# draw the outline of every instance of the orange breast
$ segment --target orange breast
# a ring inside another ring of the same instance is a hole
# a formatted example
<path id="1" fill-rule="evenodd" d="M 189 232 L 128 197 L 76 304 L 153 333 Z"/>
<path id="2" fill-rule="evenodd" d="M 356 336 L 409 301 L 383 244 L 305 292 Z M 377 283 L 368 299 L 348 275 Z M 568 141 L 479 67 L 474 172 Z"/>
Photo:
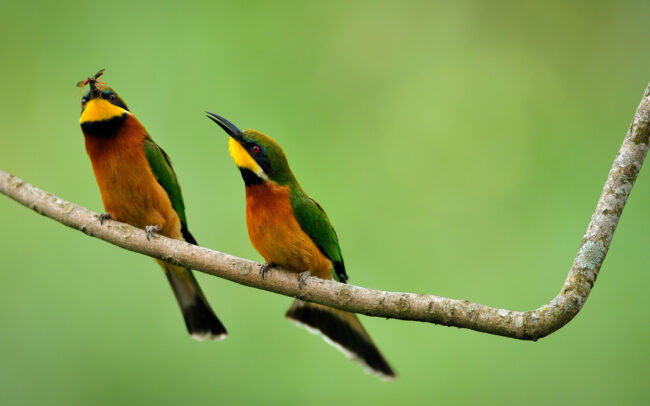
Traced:
<path id="1" fill-rule="evenodd" d="M 168 195 L 155 178 L 150 168 L 144 152 L 143 142 L 147 132 L 135 117 L 128 116 L 118 135 L 108 138 L 85 135 L 85 142 L 104 205 L 105 211 L 111 214 L 114 219 L 142 228 L 148 225 L 157 225 L 161 227 L 160 234 L 173 238 L 181 239 L 180 221 L 172 206 Z"/>
<path id="2" fill-rule="evenodd" d="M 307 234 L 302 230 L 293 213 L 289 197 L 290 193 L 289 188 L 277 185 L 271 182 L 264 182 L 263 184 L 246 187 L 246 215 L 249 237 L 254 247 L 264 258 L 268 262 L 272 262 L 285 269 L 296 272 L 310 271 L 314 276 L 329 279 L 332 263 L 318 248 Z"/>

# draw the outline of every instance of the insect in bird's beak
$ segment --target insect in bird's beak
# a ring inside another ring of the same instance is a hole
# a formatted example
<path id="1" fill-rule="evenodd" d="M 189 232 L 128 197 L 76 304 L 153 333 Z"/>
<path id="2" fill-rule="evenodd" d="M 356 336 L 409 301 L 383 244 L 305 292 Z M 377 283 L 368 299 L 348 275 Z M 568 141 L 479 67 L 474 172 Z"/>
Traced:
<path id="1" fill-rule="evenodd" d="M 77 82 L 76 87 L 82 88 L 89 83 L 92 94 L 98 93 L 98 88 L 104 87 L 105 83 L 98 80 L 104 73 L 106 69 L 100 69 L 96 74 L 91 77 L 89 77 L 84 80 Z"/>

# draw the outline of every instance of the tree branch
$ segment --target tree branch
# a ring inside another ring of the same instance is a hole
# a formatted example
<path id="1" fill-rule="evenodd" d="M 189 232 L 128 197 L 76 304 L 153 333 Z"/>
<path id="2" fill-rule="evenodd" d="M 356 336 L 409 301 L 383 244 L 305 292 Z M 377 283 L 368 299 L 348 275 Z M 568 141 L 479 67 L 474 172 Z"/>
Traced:
<path id="1" fill-rule="evenodd" d="M 345 310 L 371 316 L 419 321 L 470 329 L 487 333 L 525 340 L 536 340 L 552 333 L 573 319 L 583 306 L 595 282 L 628 197 L 648 151 L 650 134 L 650 84 L 637 110 L 631 125 L 610 171 L 602 193 L 567 278 L 559 294 L 545 305 L 537 309 L 523 312 L 494 308 L 464 300 L 459 300 L 431 295 L 380 291 L 309 277 L 301 290 L 298 286 L 298 274 L 275 269 L 261 278 L 258 263 L 176 240 L 160 237 L 147 241 L 144 231 L 116 221 L 106 221 L 102 227 L 98 220 L 98 214 L 39 189 L 14 176 L 0 170 L 0 192 L 41 214 L 68 226 L 126 249 L 184 266 L 245 285 L 303 299 Z"/>

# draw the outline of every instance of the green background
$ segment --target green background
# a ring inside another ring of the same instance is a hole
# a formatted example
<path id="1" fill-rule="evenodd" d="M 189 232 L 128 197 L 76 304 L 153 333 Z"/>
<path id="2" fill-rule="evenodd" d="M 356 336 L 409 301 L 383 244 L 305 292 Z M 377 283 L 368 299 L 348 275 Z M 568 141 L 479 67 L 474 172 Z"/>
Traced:
<path id="1" fill-rule="evenodd" d="M 172 157 L 183 188 L 190 228 L 201 245 L 247 258 L 261 260 L 249 244 L 245 225 L 243 183 L 228 154 L 224 133 L 202 115 L 205 109 L 221 114 L 242 128 L 254 128 L 273 136 L 283 147 L 301 184 L 327 211 L 339 235 L 352 284 L 381 289 L 436 294 L 520 311 L 539 307 L 556 294 L 569 270 L 609 169 L 650 77 L 650 2 L 428 2 L 341 1 L 313 2 L 16 2 L 1 2 L 0 46 L 0 168 L 61 197 L 100 212 L 102 205 L 78 124 L 79 92 L 74 83 L 105 67 L 105 80 L 119 92 L 154 138 Z M 650 180 L 647 167 L 639 177 L 592 295 L 581 313 L 567 327 L 536 343 L 414 322 L 363 318 L 364 324 L 401 376 L 393 383 L 380 383 L 319 339 L 283 320 L 291 299 L 201 274 L 197 276 L 231 337 L 220 343 L 199 343 L 189 339 L 165 277 L 153 261 L 68 229 L 0 196 L 0 405 L 238 404 L 500 404 L 643 404 L 648 398 L 650 329 L 647 304 Z"/>

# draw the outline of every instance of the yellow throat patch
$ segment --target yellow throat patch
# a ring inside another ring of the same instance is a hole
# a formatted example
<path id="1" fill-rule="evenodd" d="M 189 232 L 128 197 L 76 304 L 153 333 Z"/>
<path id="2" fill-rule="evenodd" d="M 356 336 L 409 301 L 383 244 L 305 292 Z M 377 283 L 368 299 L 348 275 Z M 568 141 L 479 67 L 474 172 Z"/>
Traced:
<path id="1" fill-rule="evenodd" d="M 95 98 L 89 101 L 88 101 L 80 117 L 80 123 L 100 121 L 108 120 L 114 117 L 120 116 L 124 114 L 130 114 L 128 111 L 118 106 L 114 105 L 108 101 L 100 98 Z"/>
<path id="2" fill-rule="evenodd" d="M 250 170 L 263 179 L 268 180 L 268 177 L 263 170 L 259 165 L 241 145 L 238 141 L 231 137 L 229 137 L 229 151 L 236 165 L 241 168 L 245 168 Z"/>

